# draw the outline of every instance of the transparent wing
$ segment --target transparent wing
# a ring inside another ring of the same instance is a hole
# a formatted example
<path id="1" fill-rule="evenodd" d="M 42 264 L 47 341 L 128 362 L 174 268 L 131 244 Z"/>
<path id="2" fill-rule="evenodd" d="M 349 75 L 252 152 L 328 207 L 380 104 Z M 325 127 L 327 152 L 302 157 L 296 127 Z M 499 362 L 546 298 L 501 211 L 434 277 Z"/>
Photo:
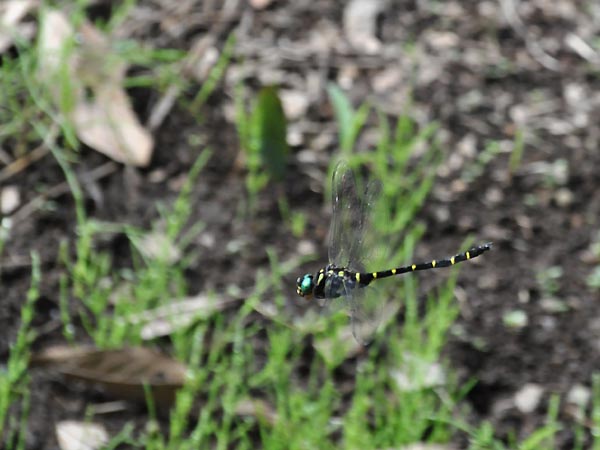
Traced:
<path id="1" fill-rule="evenodd" d="M 360 198 L 357 194 L 354 176 L 352 171 L 345 161 L 340 161 L 336 166 L 332 179 L 332 207 L 333 211 L 329 234 L 329 263 L 339 267 L 347 267 L 349 262 L 353 247 L 357 239 L 361 240 L 362 236 L 363 209 Z"/>
<path id="2" fill-rule="evenodd" d="M 379 290 L 374 285 L 367 288 L 352 288 L 348 287 L 346 290 L 346 301 L 350 312 L 351 320 L 352 332 L 357 342 L 363 345 L 367 345 L 372 341 L 376 331 L 382 319 L 385 303 L 384 298 L 379 295 Z"/>
<path id="3" fill-rule="evenodd" d="M 360 205 L 360 211 L 357 215 L 360 219 L 360 223 L 357 228 L 356 234 L 351 244 L 348 252 L 349 256 L 348 266 L 351 270 L 362 271 L 369 267 L 369 263 L 379 246 L 377 239 L 378 234 L 372 232 L 372 226 L 374 217 L 373 210 L 381 192 L 382 186 L 380 181 L 371 181 L 366 188 L 365 193 Z"/>
<path id="4" fill-rule="evenodd" d="M 358 194 L 356 183 L 353 172 L 345 162 L 339 162 L 335 168 L 332 180 L 332 204 L 333 212 L 329 238 L 329 263 L 339 267 L 345 267 L 357 271 L 365 271 L 365 264 L 373 254 L 374 242 L 374 236 L 369 236 L 371 225 L 371 211 L 378 198 L 381 191 L 381 183 L 376 181 L 369 184 L 364 192 L 364 197 Z M 342 298 L 328 299 L 320 303 L 329 311 L 339 310 L 341 306 L 345 306 L 351 318 L 352 330 L 354 337 L 359 343 L 366 345 L 371 341 L 381 320 L 385 304 L 384 299 L 379 295 L 376 287 L 358 288 L 352 280 L 348 280 L 343 286 L 344 294 Z"/>

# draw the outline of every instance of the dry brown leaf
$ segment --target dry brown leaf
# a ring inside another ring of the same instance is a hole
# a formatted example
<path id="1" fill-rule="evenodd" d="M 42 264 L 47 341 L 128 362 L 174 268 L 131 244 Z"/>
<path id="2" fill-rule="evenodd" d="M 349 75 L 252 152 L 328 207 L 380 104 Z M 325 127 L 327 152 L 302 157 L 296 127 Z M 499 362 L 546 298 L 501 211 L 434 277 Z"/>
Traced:
<path id="1" fill-rule="evenodd" d="M 272 405 L 264 400 L 258 399 L 247 398 L 240 401 L 235 408 L 235 414 L 242 416 L 251 416 L 265 421 L 271 425 L 274 425 L 278 419 L 277 413 Z"/>
<path id="2" fill-rule="evenodd" d="M 145 257 L 149 259 L 156 259 L 165 260 L 171 264 L 177 263 L 182 258 L 182 252 L 174 243 L 171 239 L 167 237 L 166 232 L 156 230 L 147 233 L 137 240 L 136 241 L 136 246 L 143 255 Z"/>
<path id="3" fill-rule="evenodd" d="M 451 444 L 442 444 L 420 443 L 414 443 L 404 446 L 391 448 L 387 448 L 384 450 L 458 450 L 455 446 Z"/>
<path id="4" fill-rule="evenodd" d="M 105 428 L 101 424 L 73 421 L 62 421 L 57 423 L 55 429 L 59 447 L 63 450 L 94 450 L 102 448 L 109 442 L 109 436 Z"/>
<path id="5" fill-rule="evenodd" d="M 389 371 L 391 379 L 394 381 L 398 389 L 403 392 L 411 392 L 443 386 L 447 383 L 446 374 L 442 365 L 436 362 L 432 362 L 425 359 L 421 356 L 410 353 L 406 353 L 401 366 Z"/>
<path id="6" fill-rule="evenodd" d="M 154 309 L 148 310 L 134 316 L 130 316 L 126 320 L 130 323 L 134 324 L 145 323 L 141 330 L 141 336 L 143 340 L 148 340 L 169 335 L 178 330 L 185 328 L 200 319 L 209 317 L 216 313 L 222 311 L 240 300 L 226 297 L 214 298 L 204 295 L 198 295 L 193 297 L 189 297 Z"/>
<path id="7" fill-rule="evenodd" d="M 338 329 L 337 334 L 331 337 L 322 338 L 315 338 L 313 342 L 313 346 L 326 361 L 331 364 L 336 365 L 347 359 L 352 358 L 365 351 L 365 346 L 357 341 L 353 335 L 351 323 L 346 326 Z M 377 329 L 386 327 L 388 323 L 394 320 L 400 307 L 398 303 L 394 302 L 388 302 L 383 307 L 381 314 L 381 322 L 377 324 L 364 324 L 365 330 L 370 329 L 364 332 L 364 336 L 375 335 Z"/>
<path id="8" fill-rule="evenodd" d="M 95 101 L 89 102 L 82 99 L 78 102 L 74 110 L 73 119 L 78 136 L 82 142 L 116 161 L 143 167 L 149 165 L 153 144 L 152 136 L 140 125 L 132 109 L 129 99 L 121 87 L 106 85 L 99 85 L 94 91 L 96 95 Z"/>
<path id="9" fill-rule="evenodd" d="M 35 353 L 33 353 L 30 359 L 30 367 L 36 367 L 57 366 L 69 363 L 88 354 L 92 351 L 96 351 L 94 348 L 85 346 L 75 347 L 64 345 L 56 345 L 58 346 L 49 347 Z"/>
<path id="10" fill-rule="evenodd" d="M 369 54 L 377 54 L 383 45 L 376 35 L 376 24 L 377 16 L 385 9 L 385 0 L 352 0 L 346 6 L 344 12 L 344 32 L 348 40 L 356 50 Z"/>
<path id="11" fill-rule="evenodd" d="M 126 93 L 122 86 L 127 64 L 111 53 L 109 39 L 89 23 L 83 24 L 78 31 L 79 45 L 75 46 L 75 32 L 64 15 L 57 11 L 48 11 L 43 18 L 39 40 L 40 76 L 46 83 L 58 105 L 64 104 L 64 98 L 71 98 L 72 108 L 67 114 L 69 119 L 73 122 L 77 135 L 82 142 L 118 162 L 140 166 L 147 166 L 150 161 L 154 144 L 151 134 L 139 123 Z M 65 67 L 68 74 L 68 86 L 65 88 Z M 68 89 L 66 93 L 60 89 Z"/>
<path id="12" fill-rule="evenodd" d="M 147 384 L 152 392 L 156 403 L 162 406 L 169 406 L 174 399 L 176 391 L 184 384 L 187 373 L 187 366 L 161 353 L 147 348 L 135 347 L 113 350 L 99 350 L 87 347 L 74 347 L 69 350 L 66 346 L 47 349 L 43 352 L 32 357 L 32 365 L 52 365 L 68 379 L 78 380 L 99 385 L 110 395 L 116 398 L 143 402 L 145 398 L 143 385 Z"/>
<path id="13" fill-rule="evenodd" d="M 321 338 L 315 338 L 313 341 L 313 347 L 330 366 L 337 366 L 346 360 L 356 356 L 364 351 L 365 347 L 356 340 L 352 334 L 351 327 L 347 326 L 340 329 L 338 333 L 333 337 Z"/>
<path id="14" fill-rule="evenodd" d="M 22 38 L 29 39 L 35 34 L 35 25 L 28 23 L 22 23 L 22 19 L 30 12 L 39 7 L 39 0 L 9 0 L 0 3 L 0 54 L 7 50 L 12 44 L 15 36 Z"/>
<path id="15" fill-rule="evenodd" d="M 249 0 L 250 5 L 255 9 L 259 10 L 267 8 L 272 2 L 274 0 Z"/>

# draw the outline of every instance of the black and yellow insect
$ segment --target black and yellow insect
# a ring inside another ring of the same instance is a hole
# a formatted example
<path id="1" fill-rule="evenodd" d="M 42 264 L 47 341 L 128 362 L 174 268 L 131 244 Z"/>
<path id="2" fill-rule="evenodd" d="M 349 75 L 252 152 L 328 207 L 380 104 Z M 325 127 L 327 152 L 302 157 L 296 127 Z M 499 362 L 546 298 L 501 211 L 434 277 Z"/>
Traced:
<path id="1" fill-rule="evenodd" d="M 308 299 L 313 297 L 319 299 L 335 298 L 346 295 L 348 289 L 363 288 L 375 280 L 411 272 L 439 268 L 448 267 L 461 262 L 469 260 L 481 255 L 492 247 L 492 243 L 486 243 L 446 259 L 434 260 L 376 272 L 356 272 L 343 267 L 328 266 L 319 270 L 315 276 L 307 274 L 297 279 L 297 294 Z"/>
<path id="2" fill-rule="evenodd" d="M 357 196 L 353 173 L 345 163 L 341 162 L 336 166 L 332 181 L 332 198 L 333 213 L 330 231 L 329 264 L 314 275 L 306 274 L 297 279 L 297 294 L 307 299 L 315 298 L 325 303 L 340 298 L 346 301 L 351 317 L 353 334 L 360 343 L 367 344 L 379 321 L 378 312 L 382 309 L 371 302 L 367 304 L 364 297 L 364 288 L 376 280 L 410 272 L 446 267 L 478 257 L 492 247 L 491 242 L 477 246 L 449 258 L 404 266 L 376 272 L 368 272 L 362 267 L 363 243 L 363 235 L 370 207 L 378 196 L 380 185 L 373 181 L 367 188 L 365 195 L 362 199 Z"/>

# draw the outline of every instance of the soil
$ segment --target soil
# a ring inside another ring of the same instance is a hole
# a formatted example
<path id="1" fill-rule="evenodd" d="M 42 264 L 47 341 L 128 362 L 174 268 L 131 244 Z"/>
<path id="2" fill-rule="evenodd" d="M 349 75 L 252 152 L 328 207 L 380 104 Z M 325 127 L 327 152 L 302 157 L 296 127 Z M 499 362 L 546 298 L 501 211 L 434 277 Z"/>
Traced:
<path id="1" fill-rule="evenodd" d="M 194 187 L 194 220 L 207 224 L 198 245 L 204 256 L 189 271 L 190 291 L 222 290 L 230 285 L 251 286 L 257 268 L 268 269 L 267 246 L 275 248 L 281 261 L 298 253 L 299 242 L 281 223 L 275 189 L 260 194 L 259 212 L 251 223 L 238 220 L 240 204 L 245 197 L 244 173 L 238 161 L 239 146 L 231 111 L 235 85 L 241 80 L 253 96 L 262 85 L 276 83 L 282 88 L 294 140 L 285 191 L 292 207 L 308 214 L 307 236 L 318 249 L 323 244 L 329 221 L 321 200 L 327 164 L 336 147 L 335 119 L 326 94 L 326 82 L 336 81 L 357 105 L 367 100 L 391 117 L 408 113 L 420 127 L 436 121 L 445 162 L 438 171 L 435 186 L 418 218 L 427 230 L 417 250 L 417 260 L 452 253 L 468 233 L 495 244 L 486 261 L 460 273 L 458 296 L 462 313 L 445 352 L 462 380 L 479 380 L 465 400 L 474 423 L 489 419 L 503 437 L 513 432 L 522 437 L 544 422 L 549 398 L 555 392 L 561 397 L 560 419 L 569 425 L 558 434 L 559 448 L 573 447 L 573 409 L 568 396 L 577 385 L 589 389 L 600 360 L 600 294 L 585 281 L 600 261 L 597 249 L 600 212 L 600 75 L 600 7 L 593 1 L 386 1 L 372 22 L 365 12 L 361 23 L 374 27 L 371 39 L 352 40 L 357 28 L 344 33 L 344 14 L 349 14 L 348 2 L 329 0 L 272 1 L 263 9 L 254 9 L 249 2 L 224 2 L 235 5 L 231 13 L 217 2 L 186 1 L 176 8 L 166 2 L 141 0 L 125 23 L 128 36 L 150 47 L 189 50 L 199 38 L 214 38 L 211 48 L 221 51 L 229 31 L 238 34 L 233 60 L 198 121 L 177 103 L 154 134 L 157 143 L 150 167 L 139 170 L 117 165 L 110 174 L 86 186 L 85 194 L 89 216 L 147 227 L 157 217 L 155 204 L 172 202 L 199 149 L 208 144 L 215 151 Z M 75 212 L 70 194 L 55 197 L 50 207 L 38 208 L 15 225 L 1 257 L 0 360 L 5 360 L 19 324 L 20 310 L 30 282 L 30 250 L 40 252 L 43 272 L 42 296 L 35 309 L 36 349 L 62 340 L 58 323 L 58 247 L 61 240 L 75 238 Z M 54 448 L 36 436 L 50 436 L 55 422 L 85 408 L 84 394 L 78 395 L 56 380 L 37 382 L 34 374 L 28 448 Z M 63 173 L 50 155 L 3 183 L 17 186 L 24 205 L 43 191 L 64 182 Z M 141 121 L 147 121 L 160 94 L 139 88 L 130 92 Z M 77 164 L 77 176 L 85 184 L 86 174 L 109 160 L 85 147 Z M 528 383 L 542 388 L 541 400 L 531 411 L 520 409 L 517 395 Z M 91 21 L 108 17 L 111 2 L 98 1 L 88 10 Z M 524 311 L 528 324 L 519 328 L 507 326 L 504 319 L 513 311 Z M 116 237 L 101 244 L 122 256 L 124 242 Z M 375 141 L 369 133 L 362 137 L 359 148 L 368 148 Z M 121 420 L 140 419 L 141 411 L 132 410 Z M 520 159 L 513 153 L 515 140 L 523 145 Z M 240 254 L 230 251 L 233 240 L 243 245 Z M 289 278 L 290 296 L 294 295 L 295 279 Z M 555 266 L 563 271 L 548 281 Z M 489 163 L 481 159 L 495 151 Z"/>

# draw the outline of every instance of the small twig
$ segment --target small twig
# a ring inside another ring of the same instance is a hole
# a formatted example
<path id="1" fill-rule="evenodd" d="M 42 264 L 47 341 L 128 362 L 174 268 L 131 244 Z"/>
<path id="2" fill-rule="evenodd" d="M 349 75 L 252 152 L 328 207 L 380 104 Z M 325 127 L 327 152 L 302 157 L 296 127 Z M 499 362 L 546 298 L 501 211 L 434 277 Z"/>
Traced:
<path id="1" fill-rule="evenodd" d="M 518 14 L 514 0 L 500 0 L 501 8 L 508 22 L 513 29 L 524 41 L 527 49 L 533 58 L 546 68 L 553 71 L 560 71 L 560 62 L 545 51 L 539 44 L 535 38 L 531 37 L 526 25 L 521 19 Z"/>
<path id="2" fill-rule="evenodd" d="M 55 198 L 69 192 L 69 184 L 65 181 L 49 189 L 44 193 L 39 195 L 21 207 L 10 217 L 13 227 L 26 219 L 43 205 L 48 199 Z M 85 184 L 99 180 L 113 173 L 118 169 L 119 165 L 112 161 L 110 161 L 90 171 L 84 183 Z"/>
<path id="3" fill-rule="evenodd" d="M 15 160 L 0 171 L 0 182 L 3 182 L 22 171 L 30 165 L 44 157 L 49 151 L 50 145 L 56 138 L 58 131 L 58 126 L 54 123 L 48 135 L 41 144 L 32 151 L 22 157 Z"/>
<path id="4" fill-rule="evenodd" d="M 189 79 L 193 76 L 194 70 L 200 60 L 206 52 L 216 41 L 216 36 L 220 35 L 226 27 L 232 23 L 232 19 L 238 12 L 240 0 L 227 0 L 221 10 L 218 18 L 212 22 L 212 26 L 208 32 L 193 43 L 190 50 L 182 62 L 180 72 L 185 79 Z M 149 117 L 147 124 L 148 129 L 152 131 L 156 130 L 162 123 L 172 108 L 182 89 L 182 85 L 172 85 L 155 105 Z"/>
<path id="5" fill-rule="evenodd" d="M 0 149 L 0 163 L 7 165 L 10 164 L 13 159 L 9 154 L 7 151 L 5 151 L 1 146 Z"/>
<path id="6" fill-rule="evenodd" d="M 594 64 L 600 64 L 600 55 L 586 42 L 579 36 L 573 33 L 569 33 L 565 38 L 565 44 L 569 47 L 582 58 Z"/>

